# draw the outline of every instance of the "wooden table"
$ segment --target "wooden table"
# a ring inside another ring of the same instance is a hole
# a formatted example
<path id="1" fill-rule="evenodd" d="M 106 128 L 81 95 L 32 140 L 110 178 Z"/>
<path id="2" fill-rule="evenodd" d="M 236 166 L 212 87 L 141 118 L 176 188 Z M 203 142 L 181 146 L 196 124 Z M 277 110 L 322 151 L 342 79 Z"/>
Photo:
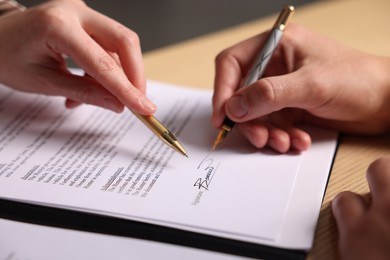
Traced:
<path id="1" fill-rule="evenodd" d="M 326 0 L 307 5 L 296 10 L 293 21 L 358 49 L 380 55 L 390 56 L 390 31 L 388 13 L 390 9 L 390 0 Z M 178 84 L 185 86 L 212 89 L 214 77 L 214 58 L 223 49 L 252 36 L 269 29 L 273 24 L 277 14 L 244 24 L 150 52 L 144 55 L 147 78 Z M 307 259 L 337 259 L 337 230 L 330 209 L 330 203 L 334 196 L 343 190 L 349 190 L 365 194 L 368 190 L 365 178 L 366 168 L 374 159 L 384 155 L 390 155 L 390 135 L 368 137 L 362 136 L 344 135 L 341 140 L 337 153 L 322 207 L 317 229 L 313 248 L 309 254 Z"/>

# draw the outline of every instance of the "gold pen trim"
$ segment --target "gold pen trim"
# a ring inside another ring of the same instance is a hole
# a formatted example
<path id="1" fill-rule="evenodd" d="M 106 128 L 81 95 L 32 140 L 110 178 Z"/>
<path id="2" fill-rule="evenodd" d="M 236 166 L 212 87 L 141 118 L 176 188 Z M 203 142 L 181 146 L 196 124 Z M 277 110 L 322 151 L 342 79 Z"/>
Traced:
<path id="1" fill-rule="evenodd" d="M 274 28 L 281 30 L 279 31 L 284 31 L 292 15 L 295 11 L 295 10 L 294 6 L 290 5 L 287 5 L 281 12 L 278 17 L 276 22 L 275 23 Z"/>

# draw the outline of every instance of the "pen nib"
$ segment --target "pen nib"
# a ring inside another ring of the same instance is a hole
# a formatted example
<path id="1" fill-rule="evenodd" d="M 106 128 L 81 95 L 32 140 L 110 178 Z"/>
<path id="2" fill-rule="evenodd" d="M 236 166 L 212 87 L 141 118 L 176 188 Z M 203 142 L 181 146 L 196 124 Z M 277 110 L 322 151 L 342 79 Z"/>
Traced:
<path id="1" fill-rule="evenodd" d="M 216 139 L 213 144 L 212 149 L 212 150 L 216 150 L 216 149 L 218 145 L 227 134 L 228 132 L 227 130 L 223 128 L 219 133 Z"/>

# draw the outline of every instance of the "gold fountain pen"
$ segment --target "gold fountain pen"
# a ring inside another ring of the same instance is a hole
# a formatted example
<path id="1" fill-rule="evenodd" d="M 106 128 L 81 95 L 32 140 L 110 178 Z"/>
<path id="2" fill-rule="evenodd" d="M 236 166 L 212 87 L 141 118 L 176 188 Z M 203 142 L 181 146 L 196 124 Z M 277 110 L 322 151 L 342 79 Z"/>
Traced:
<path id="1" fill-rule="evenodd" d="M 282 10 L 277 19 L 262 50 L 257 57 L 251 69 L 245 79 L 241 87 L 244 87 L 250 85 L 262 77 L 263 73 L 279 42 L 290 18 L 295 10 L 293 6 L 289 5 Z M 232 129 L 235 123 L 227 117 L 225 117 L 219 133 L 213 145 L 212 149 L 215 150 L 218 145 L 227 135 Z"/>
<path id="2" fill-rule="evenodd" d="M 169 146 L 174 149 L 174 150 L 187 157 L 188 157 L 186 150 L 184 148 L 173 134 L 159 121 L 153 116 L 146 116 L 138 114 L 134 112 L 132 113 L 139 118 L 151 131 Z"/>

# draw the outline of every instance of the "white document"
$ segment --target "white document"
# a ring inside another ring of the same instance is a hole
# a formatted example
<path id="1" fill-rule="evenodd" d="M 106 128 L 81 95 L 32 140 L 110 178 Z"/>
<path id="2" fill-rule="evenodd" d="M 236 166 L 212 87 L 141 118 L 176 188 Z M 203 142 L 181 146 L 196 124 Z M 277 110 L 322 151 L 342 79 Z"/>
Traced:
<path id="1" fill-rule="evenodd" d="M 102 260 L 110 259 L 121 260 L 127 260 L 131 259 L 142 260 L 158 259 L 165 260 L 183 259 L 194 260 L 249 260 L 250 258 L 242 257 L 197 249 L 156 242 L 138 239 L 113 236 L 42 226 L 0 219 L 0 259 L 5 260 L 50 260 L 54 259 L 59 260 L 83 260 L 87 259 Z"/>
<path id="2" fill-rule="evenodd" d="M 311 248 L 319 211 L 336 147 L 337 133 L 321 129 L 310 128 L 313 145 L 308 151 L 301 153 L 278 154 L 265 149 L 256 149 L 234 132 L 225 139 L 215 152 L 210 149 L 218 132 L 210 124 L 212 91 L 203 91 L 150 81 L 148 85 L 148 95 L 158 106 L 156 117 L 174 133 L 187 150 L 189 159 L 174 151 L 155 136 L 129 111 L 118 114 L 86 104 L 71 110 L 64 109 L 64 99 L 16 92 L 4 87 L 0 87 L 0 197 L 15 200 L 108 215 L 229 238 L 283 248 L 307 250 Z"/>

